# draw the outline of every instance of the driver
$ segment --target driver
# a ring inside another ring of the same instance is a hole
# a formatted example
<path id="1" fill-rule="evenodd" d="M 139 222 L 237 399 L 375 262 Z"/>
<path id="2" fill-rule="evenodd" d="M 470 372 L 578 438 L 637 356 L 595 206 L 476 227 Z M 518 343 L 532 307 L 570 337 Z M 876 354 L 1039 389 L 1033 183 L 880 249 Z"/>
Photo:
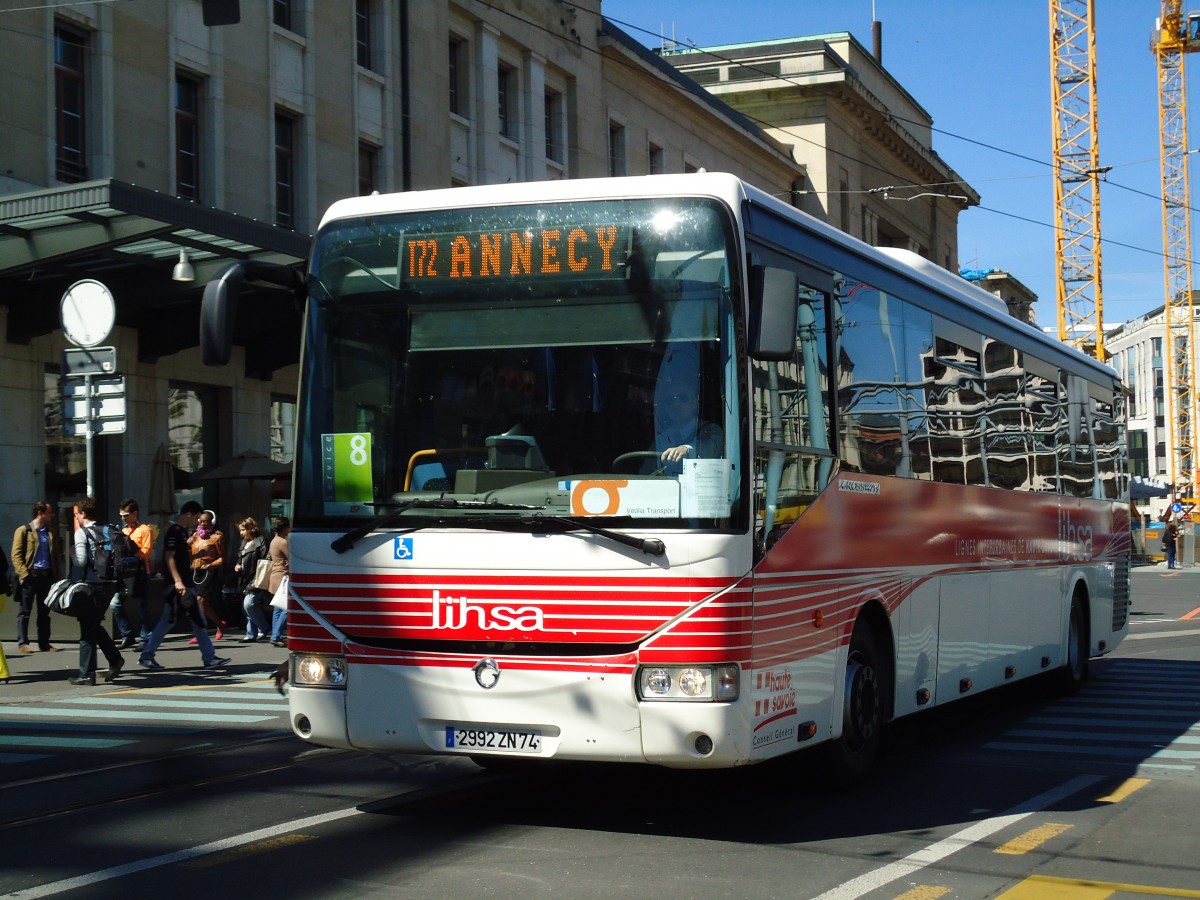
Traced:
<path id="1" fill-rule="evenodd" d="M 688 380 L 664 379 L 658 383 L 655 394 L 655 449 L 664 474 L 679 474 L 682 470 L 682 461 L 687 458 L 719 458 L 724 454 L 721 428 L 713 423 L 700 421 L 698 395 L 695 385 Z"/>

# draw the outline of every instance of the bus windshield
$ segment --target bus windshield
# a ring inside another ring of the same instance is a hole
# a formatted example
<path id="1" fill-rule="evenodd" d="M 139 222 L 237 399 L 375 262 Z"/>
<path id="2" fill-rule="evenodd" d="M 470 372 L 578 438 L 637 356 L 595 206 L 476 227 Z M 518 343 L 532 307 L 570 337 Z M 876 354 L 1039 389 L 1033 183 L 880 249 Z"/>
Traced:
<path id="1" fill-rule="evenodd" d="M 578 202 L 398 213 L 332 221 L 321 232 L 314 247 L 302 372 L 294 515 L 297 525 L 336 527 L 350 519 L 394 513 L 401 526 L 439 520 L 506 527 L 532 516 L 598 517 L 608 526 L 729 528 L 742 525 L 743 442 L 735 344 L 739 289 L 731 216 L 713 200 L 675 199 Z"/>

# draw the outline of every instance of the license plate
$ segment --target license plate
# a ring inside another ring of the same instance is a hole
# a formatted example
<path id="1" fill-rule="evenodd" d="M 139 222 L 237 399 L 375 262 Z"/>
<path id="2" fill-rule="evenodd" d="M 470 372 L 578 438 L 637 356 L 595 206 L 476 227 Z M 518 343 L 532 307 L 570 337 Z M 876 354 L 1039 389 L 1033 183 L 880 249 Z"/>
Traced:
<path id="1" fill-rule="evenodd" d="M 541 732 L 454 726 L 446 726 L 446 749 L 479 752 L 541 753 Z"/>

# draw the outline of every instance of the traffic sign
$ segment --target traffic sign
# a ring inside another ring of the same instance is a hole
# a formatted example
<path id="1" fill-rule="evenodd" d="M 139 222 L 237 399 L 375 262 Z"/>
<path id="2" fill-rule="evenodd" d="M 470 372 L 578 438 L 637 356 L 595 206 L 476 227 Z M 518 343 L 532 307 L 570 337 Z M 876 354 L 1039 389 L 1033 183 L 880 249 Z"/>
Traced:
<path id="1" fill-rule="evenodd" d="M 97 435 L 122 434 L 126 429 L 125 375 L 83 376 L 74 375 L 61 378 L 64 435 L 71 437 L 87 436 L 90 419 L 91 433 Z"/>
<path id="2" fill-rule="evenodd" d="M 64 349 L 63 354 L 62 373 L 67 376 L 88 374 L 97 375 L 115 374 L 116 370 L 116 348 L 111 346 L 80 349 Z"/>

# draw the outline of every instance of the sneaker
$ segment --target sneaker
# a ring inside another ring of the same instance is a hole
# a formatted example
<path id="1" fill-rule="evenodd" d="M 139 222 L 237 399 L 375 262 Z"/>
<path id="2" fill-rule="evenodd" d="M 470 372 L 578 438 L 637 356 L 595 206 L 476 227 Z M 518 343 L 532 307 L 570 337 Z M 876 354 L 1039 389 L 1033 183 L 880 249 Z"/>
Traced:
<path id="1" fill-rule="evenodd" d="M 226 666 L 230 661 L 230 659 L 217 656 L 203 662 L 203 667 L 208 668 L 214 668 Z"/>
<path id="2" fill-rule="evenodd" d="M 240 641 L 243 643 L 252 643 L 257 641 L 259 639 L 255 636 L 252 636 L 248 634 Z"/>
<path id="3" fill-rule="evenodd" d="M 135 645 L 135 638 L 132 636 L 125 637 L 116 645 L 118 650 L 130 649 Z"/>
<path id="4" fill-rule="evenodd" d="M 197 638 L 193 638 L 188 641 L 189 646 L 190 645 L 196 645 L 198 644 L 198 640 Z"/>
<path id="5" fill-rule="evenodd" d="M 166 668 L 160 664 L 152 657 L 138 659 L 139 666 L 146 669 L 157 670 Z"/>

